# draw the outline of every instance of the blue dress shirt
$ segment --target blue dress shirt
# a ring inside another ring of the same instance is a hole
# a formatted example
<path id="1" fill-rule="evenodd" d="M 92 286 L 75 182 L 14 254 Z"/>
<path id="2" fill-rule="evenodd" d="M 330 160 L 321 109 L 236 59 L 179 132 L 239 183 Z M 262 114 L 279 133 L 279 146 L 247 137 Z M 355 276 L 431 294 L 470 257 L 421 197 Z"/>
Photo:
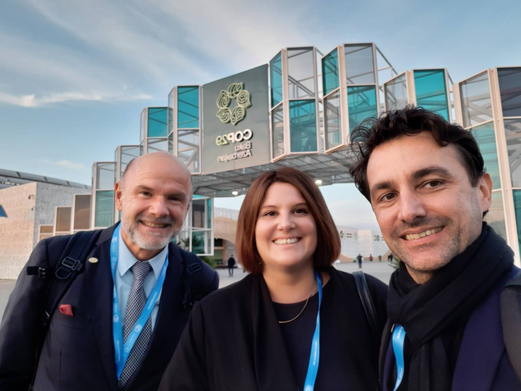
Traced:
<path id="1" fill-rule="evenodd" d="M 139 261 L 134 256 L 128 248 L 124 241 L 120 229 L 119 238 L 119 256 L 116 277 L 116 286 L 122 322 L 124 325 L 128 299 L 130 291 L 134 278 L 131 269 L 134 264 Z M 144 289 L 147 299 L 156 283 L 166 259 L 167 245 L 160 253 L 148 261 L 152 267 L 152 271 L 146 276 L 144 283 Z M 152 311 L 151 316 L 152 330 L 154 329 L 161 297 L 161 293 Z"/>

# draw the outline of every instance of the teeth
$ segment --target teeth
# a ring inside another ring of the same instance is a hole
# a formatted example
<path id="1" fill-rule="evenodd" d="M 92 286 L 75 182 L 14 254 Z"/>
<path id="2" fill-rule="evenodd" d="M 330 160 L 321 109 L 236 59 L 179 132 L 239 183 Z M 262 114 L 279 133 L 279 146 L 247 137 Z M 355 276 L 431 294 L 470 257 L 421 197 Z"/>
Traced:
<path id="1" fill-rule="evenodd" d="M 411 240 L 418 239 L 440 232 L 442 228 L 440 227 L 438 228 L 437 228 L 425 231 L 418 234 L 409 234 L 405 236 L 405 238 L 407 241 Z"/>
<path id="2" fill-rule="evenodd" d="M 287 244 L 291 244 L 296 243 L 300 240 L 296 238 L 291 238 L 289 239 L 278 239 L 273 242 L 276 244 L 282 245 Z"/>
<path id="3" fill-rule="evenodd" d="M 167 226 L 164 224 L 156 224 L 149 222 L 145 222 L 143 221 L 142 223 L 147 226 L 149 227 L 156 228 L 164 228 Z"/>

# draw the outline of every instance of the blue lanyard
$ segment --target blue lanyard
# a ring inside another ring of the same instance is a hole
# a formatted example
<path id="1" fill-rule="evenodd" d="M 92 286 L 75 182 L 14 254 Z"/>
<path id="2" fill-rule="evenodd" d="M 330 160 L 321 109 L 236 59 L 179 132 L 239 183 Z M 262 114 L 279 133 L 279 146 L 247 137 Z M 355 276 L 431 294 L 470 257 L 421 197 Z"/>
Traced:
<path id="1" fill-rule="evenodd" d="M 320 276 L 318 272 L 314 271 L 318 289 L 318 309 L 316 321 L 316 326 L 312 340 L 311 351 L 309 361 L 308 368 L 303 391 L 313 391 L 318 371 L 320 355 L 320 312 L 322 297 L 322 281 Z"/>
<path id="2" fill-rule="evenodd" d="M 392 335 L 392 344 L 395 357 L 396 361 L 397 371 L 397 377 L 395 386 L 393 391 L 396 391 L 400 385 L 403 379 L 405 369 L 404 360 L 404 340 L 406 334 L 404 328 L 400 325 L 396 325 Z"/>
<path id="3" fill-rule="evenodd" d="M 120 225 L 118 225 L 114 231 L 112 238 L 110 251 L 111 263 L 111 268 L 114 286 L 113 291 L 113 337 L 114 341 L 117 378 L 119 379 L 131 350 L 140 334 L 154 307 L 159 297 L 166 275 L 168 264 L 168 247 L 165 261 L 159 277 L 144 307 L 140 316 L 134 326 L 125 343 L 123 343 L 123 324 L 122 326 L 116 287 L 116 278 L 115 278 L 119 256 L 119 239 Z"/>

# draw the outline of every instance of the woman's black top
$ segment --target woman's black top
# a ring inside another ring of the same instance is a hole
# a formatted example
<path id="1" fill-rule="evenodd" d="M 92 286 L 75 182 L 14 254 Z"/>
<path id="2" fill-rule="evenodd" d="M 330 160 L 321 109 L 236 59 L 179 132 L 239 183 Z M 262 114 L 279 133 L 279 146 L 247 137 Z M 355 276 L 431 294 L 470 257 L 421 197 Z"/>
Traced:
<path id="1" fill-rule="evenodd" d="M 191 317 L 161 383 L 160 390 L 190 391 L 195 390 L 226 391 L 293 391 L 302 390 L 307 370 L 312 338 L 315 326 L 318 302 L 318 294 L 311 298 L 306 309 L 297 320 L 286 324 L 279 324 L 279 320 L 292 319 L 301 310 L 304 303 L 286 306 L 273 303 L 262 275 L 249 275 L 239 282 L 214 292 L 197 304 L 192 311 Z M 324 288 L 321 315 L 320 360 L 314 391 L 343 391 L 347 390 L 372 391 L 378 388 L 378 350 L 358 295 L 353 276 L 330 267 L 327 271 L 332 276 Z M 366 275 L 377 312 L 381 332 L 387 319 L 386 308 L 387 286 L 373 277 Z"/>

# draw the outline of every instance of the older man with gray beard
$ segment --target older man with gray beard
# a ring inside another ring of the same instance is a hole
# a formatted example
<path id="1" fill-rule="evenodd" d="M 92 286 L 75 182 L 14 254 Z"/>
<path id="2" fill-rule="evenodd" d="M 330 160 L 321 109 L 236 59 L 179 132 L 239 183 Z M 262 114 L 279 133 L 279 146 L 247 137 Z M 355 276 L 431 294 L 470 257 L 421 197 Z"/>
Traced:
<path id="1" fill-rule="evenodd" d="M 157 390 L 162 374 L 172 355 L 188 318 L 190 307 L 183 304 L 187 284 L 186 273 L 195 272 L 190 289 L 203 296 L 218 288 L 218 275 L 194 255 L 180 249 L 171 242 L 178 235 L 192 199 L 192 187 L 190 174 L 186 167 L 173 156 L 165 152 L 158 152 L 136 158 L 128 165 L 122 180 L 115 185 L 116 208 L 121 212 L 121 222 L 109 228 L 96 232 L 82 272 L 76 277 L 56 308 L 42 344 L 38 339 L 49 280 L 31 277 L 22 272 L 10 297 L 0 329 L 0 390 L 27 390 L 32 384 L 36 390 L 111 390 Z M 28 263 L 29 267 L 45 267 L 58 264 L 71 238 L 67 235 L 48 239 L 38 243 Z"/>

